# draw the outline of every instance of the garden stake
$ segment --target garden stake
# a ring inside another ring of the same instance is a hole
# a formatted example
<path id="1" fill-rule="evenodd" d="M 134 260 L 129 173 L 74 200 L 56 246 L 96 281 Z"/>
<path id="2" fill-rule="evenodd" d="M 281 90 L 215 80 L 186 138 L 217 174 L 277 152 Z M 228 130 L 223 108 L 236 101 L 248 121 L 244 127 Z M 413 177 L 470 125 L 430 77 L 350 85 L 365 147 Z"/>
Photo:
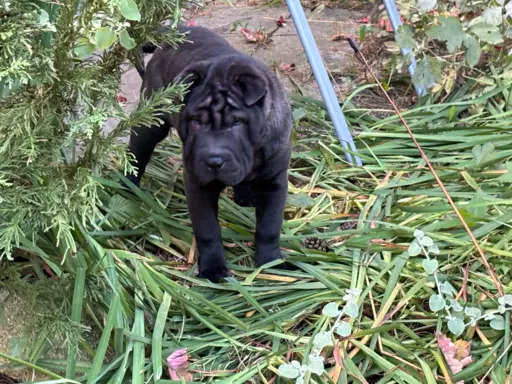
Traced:
<path id="1" fill-rule="evenodd" d="M 347 40 L 349 44 L 355 53 L 355 57 L 364 65 L 366 69 L 371 75 L 385 96 L 392 106 L 404 127 L 414 143 L 431 172 L 443 193 L 471 239 L 479 254 L 482 262 L 486 268 L 492 280 L 500 295 L 504 297 L 504 292 L 501 284 L 497 278 L 495 273 L 485 257 L 485 255 L 474 235 L 459 211 L 431 163 L 404 118 L 393 100 L 376 76 L 372 70 L 364 56 L 360 51 L 356 41 L 353 37 L 348 37 Z"/>
<path id="2" fill-rule="evenodd" d="M 296 28 L 298 34 L 311 67 L 327 109 L 340 142 L 345 151 L 346 158 L 349 163 L 356 166 L 362 166 L 362 160 L 356 155 L 357 151 L 350 131 L 327 73 L 324 63 L 317 46 L 305 15 L 301 4 L 299 0 L 286 0 L 287 5 Z M 350 154 L 354 152 L 354 157 Z"/>
<path id="3" fill-rule="evenodd" d="M 395 34 L 397 34 L 399 28 L 402 24 L 402 22 L 399 14 L 394 0 L 383 0 L 384 5 L 390 21 L 392 27 Z M 406 48 L 400 48 L 403 57 L 408 59 L 410 62 L 408 69 L 411 79 L 413 79 L 416 68 L 416 61 L 412 53 L 412 49 Z M 427 92 L 423 85 L 414 85 L 418 97 L 426 96 Z"/>

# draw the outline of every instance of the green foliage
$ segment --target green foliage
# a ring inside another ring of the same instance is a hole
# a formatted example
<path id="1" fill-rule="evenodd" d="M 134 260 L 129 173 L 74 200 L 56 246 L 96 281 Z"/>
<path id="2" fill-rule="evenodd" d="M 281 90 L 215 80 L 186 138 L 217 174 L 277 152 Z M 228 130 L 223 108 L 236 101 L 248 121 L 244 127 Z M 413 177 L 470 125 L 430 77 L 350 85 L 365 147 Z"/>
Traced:
<path id="1" fill-rule="evenodd" d="M 509 25 L 511 19 L 512 3 L 508 1 L 501 1 L 487 0 L 480 2 L 461 2 L 456 4 L 452 1 L 444 0 L 410 0 L 404 2 L 401 11 L 408 23 L 400 28 L 395 38 L 399 48 L 411 48 L 418 61 L 413 81 L 416 86 L 423 86 L 436 92 L 444 88 L 449 93 L 452 88 L 457 74 L 477 66 L 483 53 L 489 55 L 488 61 L 498 68 L 506 66 L 509 62 L 505 55 L 499 55 L 492 47 L 499 44 L 505 49 L 509 49 L 507 41 L 510 32 Z"/>
<path id="2" fill-rule="evenodd" d="M 132 50 L 139 43 L 155 40 L 157 28 L 163 20 L 172 19 L 177 16 L 177 1 L 153 0 L 136 3 L 132 0 L 122 0 L 104 3 L 75 1 L 63 6 L 53 2 L 37 2 L 29 0 L 16 0 L 0 3 L 0 46 L 0 135 L 2 139 L 0 146 L 0 257 L 9 257 L 16 246 L 45 257 L 37 245 L 42 234 L 46 233 L 55 240 L 55 246 L 64 245 L 59 256 L 64 258 L 79 251 L 73 237 L 78 225 L 91 229 L 102 216 L 99 205 L 97 178 L 116 168 L 125 171 L 130 171 L 124 143 L 118 139 L 128 135 L 130 128 L 136 124 L 149 125 L 158 118 L 151 115 L 157 105 L 165 104 L 169 110 L 178 107 L 182 86 L 173 86 L 152 98 L 142 109 L 130 116 L 126 114 L 115 99 L 120 83 L 121 65 L 127 57 L 134 58 Z M 106 119 L 117 119 L 121 123 L 111 132 L 102 132 Z M 163 41 L 173 43 L 181 39 L 174 31 L 159 37 Z M 104 50 L 100 53 L 91 58 L 95 50 Z"/>
<path id="3" fill-rule="evenodd" d="M 329 330 L 319 331 L 314 337 L 312 350 L 308 357 L 308 364 L 302 365 L 299 361 L 294 360 L 289 363 L 281 364 L 278 371 L 280 376 L 287 378 L 296 379 L 296 384 L 300 384 L 305 382 L 306 377 L 312 373 L 321 376 L 324 371 L 324 357 L 320 355 L 326 347 L 333 346 L 335 342 L 335 333 L 342 337 L 347 337 L 351 335 L 352 329 L 352 325 L 347 321 L 340 320 L 346 315 L 350 319 L 354 319 L 358 317 L 359 313 L 359 306 L 357 303 L 358 298 L 361 293 L 360 289 L 348 289 L 343 299 L 346 303 L 341 310 L 336 302 L 331 302 L 325 305 L 322 310 L 322 314 L 329 318 L 334 318 L 335 320 Z"/>
<path id="4" fill-rule="evenodd" d="M 436 83 L 441 77 L 441 66 L 439 62 L 435 59 L 431 57 L 426 56 L 419 61 L 415 70 L 412 81 L 417 86 L 423 86 L 427 89 L 433 87 Z"/>
<path id="5" fill-rule="evenodd" d="M 408 252 L 409 256 L 416 256 L 423 253 L 426 258 L 422 263 L 422 267 L 427 274 L 433 276 L 437 289 L 437 293 L 430 296 L 429 301 L 429 307 L 432 312 L 437 313 L 444 311 L 446 316 L 448 330 L 455 336 L 460 336 L 464 331 L 467 326 L 475 327 L 480 319 L 484 319 L 490 322 L 490 327 L 496 330 L 503 330 L 505 327 L 505 318 L 499 314 L 507 312 L 512 312 L 512 295 L 506 295 L 498 298 L 498 310 L 487 311 L 483 314 L 481 309 L 474 307 L 467 306 L 463 307 L 455 298 L 454 293 L 454 289 L 448 281 L 441 283 L 439 276 L 439 262 L 435 259 L 431 258 L 432 255 L 439 254 L 440 250 L 431 237 L 425 235 L 424 231 L 418 230 L 414 230 L 414 239 L 408 247 Z M 483 192 L 479 190 L 471 202 L 476 204 L 481 201 Z M 477 207 L 478 211 L 474 211 L 475 216 L 483 216 L 485 212 L 481 211 L 481 207 Z M 463 322 L 468 318 L 468 323 Z"/>
<path id="6" fill-rule="evenodd" d="M 297 128 L 298 143 L 303 150 L 293 152 L 290 173 L 290 191 L 292 195 L 312 194 L 313 204 L 288 203 L 281 248 L 298 270 L 279 270 L 276 265 L 262 269 L 254 267 L 254 210 L 237 206 L 227 194 L 221 198 L 219 213 L 229 266 L 235 277 L 221 284 L 212 284 L 196 277 L 196 266 L 186 263 L 193 249 L 180 163 L 181 148 L 175 135 L 158 147 L 147 171 L 143 189 L 133 196 L 120 189 L 111 179 L 101 178 L 99 195 L 102 217 L 96 230 L 80 230 L 75 237 L 80 251 L 61 265 L 60 252 L 49 237 L 38 245 L 56 263 L 74 291 L 52 295 L 66 298 L 68 304 L 60 310 L 65 316 L 76 315 L 75 298 L 83 298 L 82 321 L 93 329 L 78 342 L 79 352 L 92 350 L 96 358 L 81 355 L 49 360 L 38 354 L 34 343 L 28 345 L 30 351 L 23 361 L 58 381 L 75 361 L 76 375 L 65 376 L 80 382 L 127 382 L 138 368 L 140 381 L 150 382 L 159 377 L 167 383 L 166 356 L 179 349 L 188 348 L 192 382 L 274 382 L 285 362 L 296 361 L 292 381 L 322 382 L 331 377 L 334 382 L 416 382 L 436 383 L 445 364 L 436 347 L 435 331 L 448 332 L 445 308 L 433 314 L 427 305 L 431 295 L 441 293 L 452 318 L 464 318 L 465 329 L 460 339 L 471 342 L 472 363 L 455 375 L 453 381 L 481 381 L 492 366 L 502 365 L 506 375 L 510 375 L 510 341 L 509 296 L 500 297 L 475 253 L 459 220 L 455 217 L 395 115 L 373 118 L 371 109 L 346 107 L 345 113 L 350 126 L 361 128 L 357 143 L 366 167 L 343 167 L 344 152 L 320 102 L 292 93 L 293 108 L 301 108 L 308 115 Z M 449 102 L 419 106 L 403 113 L 434 163 L 457 206 L 469 209 L 478 187 L 489 197 L 487 216 L 473 224 L 474 235 L 490 250 L 485 253 L 510 296 L 512 259 L 509 255 L 510 183 L 498 180 L 505 172 L 512 153 L 512 123 L 507 112 L 497 107 L 500 96 L 493 89 L 483 94 L 459 91 Z M 423 238 L 432 238 L 429 257 L 438 261 L 439 289 L 421 265 L 426 256 L 411 256 L 404 252 L 414 236 L 410 228 L 424 228 Z M 54 279 L 29 275 L 35 263 L 8 263 L 9 274 L 0 266 L 0 283 L 11 287 L 13 271 L 24 271 L 23 281 L 46 280 L 49 287 L 58 285 Z M 496 159 L 481 169 L 472 158 L 472 148 L 487 142 L 495 143 Z M 303 247 L 302 240 L 314 235 L 329 240 L 333 251 L 320 254 Z M 355 296 L 361 309 L 356 320 L 344 314 L 340 320 L 322 313 L 336 314 Z M 314 343 L 316 334 L 332 331 L 332 342 L 317 355 Z M 482 311 L 477 333 L 472 328 L 470 306 Z M 86 266 L 85 288 L 72 282 L 80 280 L 76 263 Z M 337 167 L 327 167 L 318 143 L 330 153 Z M 496 109 L 470 113 L 475 103 L 490 105 Z M 356 228 L 338 230 L 347 220 L 359 222 Z M 26 285 L 21 292 L 32 292 L 38 285 Z M 360 287 L 363 292 L 346 292 L 351 287 Z M 150 110 L 150 101 L 141 105 L 142 110 Z M 468 271 L 468 285 L 463 284 L 466 267 Z M 464 287 L 467 300 L 458 295 Z M 94 344 L 87 337 L 96 334 Z M 323 361 L 323 374 L 317 376 Z M 91 312 L 96 318 L 88 322 Z"/>
<path id="7" fill-rule="evenodd" d="M 447 48 L 450 53 L 453 53 L 461 47 L 463 41 L 465 36 L 463 30 L 462 25 L 458 19 L 454 17 L 439 17 L 437 21 L 439 24 L 431 27 L 427 32 L 427 36 L 438 40 L 445 41 L 447 45 Z"/>

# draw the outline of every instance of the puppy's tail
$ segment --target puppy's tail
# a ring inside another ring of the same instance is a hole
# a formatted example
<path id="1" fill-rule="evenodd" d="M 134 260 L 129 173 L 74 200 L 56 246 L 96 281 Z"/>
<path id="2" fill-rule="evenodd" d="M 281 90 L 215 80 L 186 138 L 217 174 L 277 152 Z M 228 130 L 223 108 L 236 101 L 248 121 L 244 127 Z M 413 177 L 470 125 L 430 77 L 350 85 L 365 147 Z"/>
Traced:
<path id="1" fill-rule="evenodd" d="M 148 43 L 143 44 L 138 50 L 138 63 L 135 64 L 135 67 L 139 75 L 143 80 L 145 73 L 144 54 L 150 54 L 154 53 L 157 48 L 157 45 L 148 42 Z M 160 33 L 165 33 L 169 30 L 169 26 L 163 26 L 157 30 Z"/>

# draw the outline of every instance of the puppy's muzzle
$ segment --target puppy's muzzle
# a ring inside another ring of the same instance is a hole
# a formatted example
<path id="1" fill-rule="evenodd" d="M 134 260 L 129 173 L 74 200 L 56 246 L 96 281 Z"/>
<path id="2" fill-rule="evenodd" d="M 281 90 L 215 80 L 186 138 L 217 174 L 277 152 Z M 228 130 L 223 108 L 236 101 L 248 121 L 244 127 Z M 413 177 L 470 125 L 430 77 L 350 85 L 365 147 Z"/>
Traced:
<path id="1" fill-rule="evenodd" d="M 213 156 L 209 156 L 206 160 L 206 164 L 209 169 L 215 172 L 221 170 L 224 166 L 226 162 L 224 158 L 221 156 L 215 155 Z"/>

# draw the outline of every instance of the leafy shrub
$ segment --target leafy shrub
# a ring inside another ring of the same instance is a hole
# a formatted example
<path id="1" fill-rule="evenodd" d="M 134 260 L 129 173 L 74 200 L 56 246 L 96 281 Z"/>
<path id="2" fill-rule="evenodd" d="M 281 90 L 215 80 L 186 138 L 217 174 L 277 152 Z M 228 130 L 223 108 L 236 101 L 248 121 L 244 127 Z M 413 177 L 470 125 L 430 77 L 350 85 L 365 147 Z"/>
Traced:
<path id="1" fill-rule="evenodd" d="M 512 13 L 512 2 L 507 0 L 463 1 L 433 0 L 405 0 L 398 3 L 405 22 L 399 29 L 395 37 L 399 47 L 403 49 L 410 49 L 417 60 L 417 66 L 413 79 L 414 85 L 427 87 L 433 93 L 441 92 L 450 93 L 461 74 L 466 74 L 474 68 L 492 62 L 497 71 L 509 64 L 508 54 L 511 48 L 510 44 Z M 409 57 L 404 58 L 408 65 Z"/>
<path id="2" fill-rule="evenodd" d="M 64 4 L 47 1 L 16 0 L 0 2 L 0 178 L 0 259 L 6 256 L 10 258 L 15 247 L 31 250 L 45 257 L 35 244 L 39 235 L 45 234 L 56 239 L 56 245 L 61 245 L 62 258 L 77 251 L 72 232 L 77 225 L 89 226 L 98 219 L 98 177 L 115 168 L 131 172 L 124 143 L 118 139 L 128 135 L 130 127 L 139 124 L 149 125 L 157 118 L 151 115 L 157 105 L 173 108 L 171 96 L 180 96 L 181 87 L 172 86 L 144 102 L 137 112 L 127 116 L 115 98 L 120 84 L 121 66 L 128 58 L 134 61 L 138 59 L 137 50 L 133 48 L 143 42 L 156 40 L 157 29 L 164 20 L 179 20 L 180 16 L 177 0 L 149 0 L 137 4 L 132 0 L 110 0 L 102 2 L 83 2 L 76 0 Z M 111 117 L 121 121 L 113 131 L 107 133 L 102 131 L 105 121 Z M 171 31 L 158 38 L 169 43 L 177 42 L 181 37 Z"/>

